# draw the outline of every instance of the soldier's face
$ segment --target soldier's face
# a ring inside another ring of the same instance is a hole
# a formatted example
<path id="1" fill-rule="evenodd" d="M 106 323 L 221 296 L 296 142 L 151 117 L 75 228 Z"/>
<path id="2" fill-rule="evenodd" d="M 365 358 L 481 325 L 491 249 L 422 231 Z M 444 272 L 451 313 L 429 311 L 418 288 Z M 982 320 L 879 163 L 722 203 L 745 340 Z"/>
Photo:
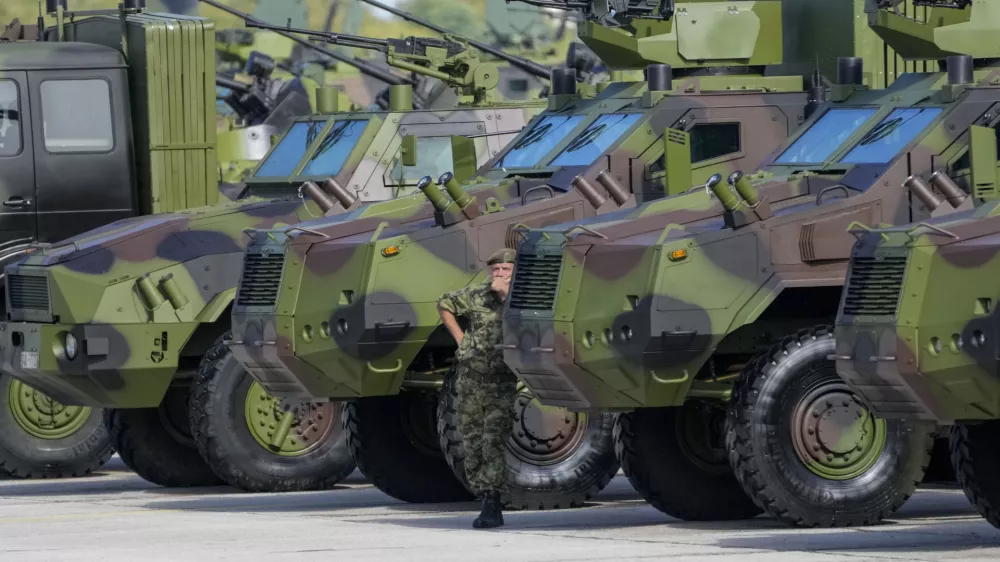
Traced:
<path id="1" fill-rule="evenodd" d="M 499 264 L 494 264 L 490 266 L 491 279 L 498 280 L 505 280 L 509 281 L 512 275 L 513 268 L 513 264 L 509 263 L 501 263 Z"/>

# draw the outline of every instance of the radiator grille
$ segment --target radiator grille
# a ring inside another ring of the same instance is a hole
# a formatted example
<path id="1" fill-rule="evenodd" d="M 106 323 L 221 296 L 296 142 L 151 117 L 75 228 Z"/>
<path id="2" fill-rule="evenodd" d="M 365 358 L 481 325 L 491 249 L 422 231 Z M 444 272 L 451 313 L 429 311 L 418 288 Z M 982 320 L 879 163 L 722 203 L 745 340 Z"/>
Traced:
<path id="1" fill-rule="evenodd" d="M 562 254 L 538 256 L 530 253 L 518 252 L 516 267 L 516 276 L 513 281 L 510 297 L 510 308 L 526 310 L 549 311 L 553 309 L 556 295 L 562 262 Z"/>
<path id="2" fill-rule="evenodd" d="M 284 261 L 284 255 L 280 253 L 267 255 L 254 253 L 245 255 L 244 266 L 237 301 L 237 306 L 260 306 L 269 307 L 275 305 L 280 284 Z"/>
<path id="3" fill-rule="evenodd" d="M 39 311 L 48 311 L 50 303 L 49 296 L 49 285 L 47 276 L 32 276 L 12 274 L 7 276 L 7 284 L 10 300 L 11 309 L 17 309 Z"/>
<path id="4" fill-rule="evenodd" d="M 855 257 L 852 263 L 845 296 L 844 314 L 853 315 L 895 316 L 904 276 L 907 260 L 906 256 L 891 256 L 880 260 L 870 257 Z"/>

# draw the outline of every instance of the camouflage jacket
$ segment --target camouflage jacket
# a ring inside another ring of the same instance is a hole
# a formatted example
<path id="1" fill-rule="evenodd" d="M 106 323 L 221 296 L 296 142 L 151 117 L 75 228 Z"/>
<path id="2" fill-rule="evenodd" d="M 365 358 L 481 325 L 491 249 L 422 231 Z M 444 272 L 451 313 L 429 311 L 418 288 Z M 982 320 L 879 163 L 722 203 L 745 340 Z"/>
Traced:
<path id="1" fill-rule="evenodd" d="M 455 357 L 462 366 L 481 374 L 504 373 L 510 372 L 504 361 L 503 352 L 495 347 L 503 342 L 502 319 L 504 302 L 500 300 L 492 290 L 489 281 L 444 294 L 438 301 L 437 305 L 439 309 L 451 312 L 457 317 L 465 316 L 469 322 L 465 335 L 456 352 Z"/>

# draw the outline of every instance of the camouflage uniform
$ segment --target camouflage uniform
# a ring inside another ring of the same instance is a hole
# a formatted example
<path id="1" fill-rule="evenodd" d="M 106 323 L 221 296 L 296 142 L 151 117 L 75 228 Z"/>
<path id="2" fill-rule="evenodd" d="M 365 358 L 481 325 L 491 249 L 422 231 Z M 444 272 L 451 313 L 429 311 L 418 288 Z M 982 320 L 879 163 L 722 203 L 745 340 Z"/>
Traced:
<path id="1" fill-rule="evenodd" d="M 478 496 L 490 491 L 502 492 L 506 484 L 505 444 L 513 427 L 513 403 L 516 391 L 516 376 L 506 367 L 502 350 L 497 350 L 496 345 L 502 343 L 502 313 L 504 304 L 491 289 L 490 281 L 485 282 L 443 295 L 438 302 L 438 307 L 457 316 L 465 316 L 469 321 L 469 326 L 457 351 L 458 428 L 462 435 L 465 452 L 465 470 L 469 486 Z M 503 260 L 509 263 L 513 260 L 513 251 L 509 256 L 489 259 L 491 264 Z"/>

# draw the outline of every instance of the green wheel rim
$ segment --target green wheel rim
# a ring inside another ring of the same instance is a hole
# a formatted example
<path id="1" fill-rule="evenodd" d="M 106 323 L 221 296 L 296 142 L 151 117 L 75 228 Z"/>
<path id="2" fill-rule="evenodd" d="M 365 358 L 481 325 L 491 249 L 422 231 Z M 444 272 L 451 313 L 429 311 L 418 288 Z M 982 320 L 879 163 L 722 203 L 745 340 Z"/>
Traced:
<path id="1" fill-rule="evenodd" d="M 306 403 L 281 400 L 271 396 L 258 382 L 253 381 L 248 390 L 245 403 L 245 417 L 250 434 L 259 445 L 270 453 L 283 457 L 298 457 L 309 453 L 324 443 L 337 426 L 341 407 L 340 402 L 318 403 Z"/>
<path id="2" fill-rule="evenodd" d="M 822 386 L 811 391 L 797 405 L 792 416 L 792 442 L 797 455 L 809 471 L 825 479 L 841 481 L 859 477 L 872 468 L 883 452 L 886 440 L 886 421 L 874 416 L 842 382 Z"/>
<path id="3" fill-rule="evenodd" d="M 519 383 L 513 406 L 514 410 L 514 429 L 507 443 L 507 448 L 516 458 L 525 463 L 537 466 L 547 466 L 559 464 L 575 454 L 587 436 L 588 418 L 587 413 L 571 412 L 564 408 L 544 405 L 537 399 L 523 383 Z"/>
<path id="4" fill-rule="evenodd" d="M 48 440 L 57 440 L 70 437 L 85 425 L 93 412 L 92 408 L 79 406 L 66 406 L 16 379 L 11 382 L 8 392 L 9 403 L 13 417 L 20 428 L 33 437 Z"/>

